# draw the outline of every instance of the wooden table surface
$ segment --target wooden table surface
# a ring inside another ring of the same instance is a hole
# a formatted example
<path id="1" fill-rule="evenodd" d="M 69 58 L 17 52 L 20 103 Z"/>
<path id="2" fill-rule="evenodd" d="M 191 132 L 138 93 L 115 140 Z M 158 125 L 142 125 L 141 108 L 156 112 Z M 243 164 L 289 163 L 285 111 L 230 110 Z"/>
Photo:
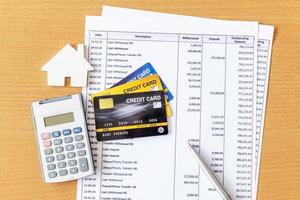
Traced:
<path id="1" fill-rule="evenodd" d="M 149 0 L 145 1 L 137 0 L 104 1 L 90 0 L 56 0 L 46 1 L 28 0 L 24 1 L 10 0 L 0 0 L 0 108 L 1 112 L 0 119 L 1 136 L 0 143 L 0 200 L 23 200 L 28 199 L 61 200 L 66 199 L 75 200 L 76 194 L 76 182 L 46 185 L 42 181 L 30 109 L 30 102 L 48 97 L 53 97 L 81 91 L 79 88 L 61 87 L 47 87 L 47 78 L 46 73 L 40 71 L 41 66 L 59 49 L 67 43 L 75 44 L 83 42 L 85 15 L 99 15 L 102 5 L 104 4 L 145 9 L 164 12 L 225 19 L 255 20 L 267 24 L 272 24 L 276 26 L 273 51 L 270 82 L 262 157 L 258 200 L 293 200 L 300 199 L 300 136 L 300 24 L 300 0 L 284 0 L 280 1 L 268 0 L 231 0 L 227 1 L 219 0 L 163 0 L 157 1 Z"/>

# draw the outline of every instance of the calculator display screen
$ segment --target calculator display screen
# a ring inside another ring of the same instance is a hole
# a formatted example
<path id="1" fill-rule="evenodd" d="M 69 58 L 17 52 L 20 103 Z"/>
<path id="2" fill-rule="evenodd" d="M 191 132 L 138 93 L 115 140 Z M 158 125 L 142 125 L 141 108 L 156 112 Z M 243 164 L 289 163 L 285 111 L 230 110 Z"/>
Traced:
<path id="1" fill-rule="evenodd" d="M 68 112 L 70 113 L 66 113 L 57 115 L 49 116 L 44 118 L 44 122 L 46 127 L 57 125 L 63 124 L 65 123 L 74 122 L 74 116 L 73 112 Z"/>

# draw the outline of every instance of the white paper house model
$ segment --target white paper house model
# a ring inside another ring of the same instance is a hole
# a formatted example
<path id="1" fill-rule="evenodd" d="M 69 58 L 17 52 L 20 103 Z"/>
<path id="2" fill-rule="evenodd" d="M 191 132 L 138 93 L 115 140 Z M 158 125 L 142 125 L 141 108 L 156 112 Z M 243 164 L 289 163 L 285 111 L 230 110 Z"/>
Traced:
<path id="1" fill-rule="evenodd" d="M 68 43 L 64 48 L 59 51 L 54 57 L 43 66 L 41 70 L 47 72 L 48 80 L 48 86 L 64 86 L 66 77 L 71 77 L 71 87 L 81 87 L 86 86 L 87 80 L 87 75 L 88 71 L 92 71 L 93 69 L 91 65 L 84 59 L 84 48 L 83 44 L 78 44 L 77 51 L 72 47 Z"/>

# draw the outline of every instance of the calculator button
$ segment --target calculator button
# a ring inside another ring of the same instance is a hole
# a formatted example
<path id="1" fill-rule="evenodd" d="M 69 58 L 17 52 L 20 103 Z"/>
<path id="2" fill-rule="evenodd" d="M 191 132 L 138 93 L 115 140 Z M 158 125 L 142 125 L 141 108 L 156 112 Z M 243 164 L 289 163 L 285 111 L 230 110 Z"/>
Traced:
<path id="1" fill-rule="evenodd" d="M 79 149 L 84 148 L 85 144 L 82 142 L 76 144 L 76 148 Z"/>
<path id="2" fill-rule="evenodd" d="M 67 157 L 70 159 L 75 157 L 75 153 L 73 152 L 69 152 L 68 154 L 67 152 Z"/>
<path id="3" fill-rule="evenodd" d="M 65 155 L 63 154 L 58 154 L 56 157 L 56 158 L 58 161 L 63 160 L 65 159 Z"/>
<path id="4" fill-rule="evenodd" d="M 80 156 L 85 156 L 86 155 L 86 151 L 84 150 L 79 150 L 81 151 L 77 151 L 77 155 Z"/>
<path id="5" fill-rule="evenodd" d="M 52 156 L 48 156 L 50 157 L 46 157 L 46 162 L 49 163 L 54 161 L 54 157 Z"/>
<path id="6" fill-rule="evenodd" d="M 61 132 L 59 131 L 56 131 L 52 132 L 53 139 L 54 138 L 56 138 L 61 136 Z"/>
<path id="7" fill-rule="evenodd" d="M 58 145 L 62 144 L 62 139 L 56 139 L 53 141 L 54 145 Z"/>
<path id="8" fill-rule="evenodd" d="M 43 141 L 43 146 L 46 147 L 50 147 L 52 145 L 51 141 Z"/>
<path id="9" fill-rule="evenodd" d="M 72 168 L 69 169 L 70 174 L 74 174 L 78 173 L 78 168 L 76 167 Z"/>
<path id="10" fill-rule="evenodd" d="M 51 148 L 46 149 L 44 151 L 45 155 L 49 155 L 53 153 L 53 149 Z"/>
<path id="11" fill-rule="evenodd" d="M 67 175 L 67 170 L 63 169 L 64 170 L 60 170 L 59 173 L 60 176 L 64 176 Z"/>
<path id="12" fill-rule="evenodd" d="M 56 167 L 56 165 L 54 164 L 48 164 L 47 167 L 48 170 L 54 170 Z"/>
<path id="13" fill-rule="evenodd" d="M 68 163 L 69 166 L 75 166 L 77 163 L 77 161 L 75 160 L 69 160 Z"/>
<path id="14" fill-rule="evenodd" d="M 74 145 L 73 144 L 70 144 L 66 145 L 66 150 L 69 151 L 70 151 L 74 149 Z"/>
<path id="15" fill-rule="evenodd" d="M 73 128 L 73 132 L 76 133 L 81 133 L 82 132 L 82 128 L 80 127 L 75 127 L 77 128 Z"/>
<path id="16" fill-rule="evenodd" d="M 66 143 L 70 143 L 73 142 L 73 138 L 71 137 L 66 137 L 65 139 L 64 137 L 64 142 Z"/>
<path id="17" fill-rule="evenodd" d="M 58 164 L 58 168 L 65 168 L 66 166 L 66 162 L 59 162 Z"/>
<path id="18" fill-rule="evenodd" d="M 75 137 L 75 141 L 79 141 L 83 140 L 83 135 L 76 135 Z"/>
<path id="19" fill-rule="evenodd" d="M 61 146 L 59 146 L 55 148 L 55 152 L 58 153 L 63 152 L 63 147 Z"/>
<path id="20" fill-rule="evenodd" d="M 86 158 L 79 158 L 79 167 L 81 172 L 84 172 L 88 171 L 89 167 L 88 169 L 88 163 Z"/>
<path id="21" fill-rule="evenodd" d="M 53 171 L 54 172 L 49 172 L 48 174 L 49 178 L 53 178 L 57 176 L 57 172 Z"/>
<path id="22" fill-rule="evenodd" d="M 71 129 L 67 129 L 63 130 L 63 135 L 70 135 L 71 133 Z"/>
<path id="23" fill-rule="evenodd" d="M 41 135 L 41 139 L 44 140 L 50 139 L 51 138 L 49 133 L 42 133 Z"/>

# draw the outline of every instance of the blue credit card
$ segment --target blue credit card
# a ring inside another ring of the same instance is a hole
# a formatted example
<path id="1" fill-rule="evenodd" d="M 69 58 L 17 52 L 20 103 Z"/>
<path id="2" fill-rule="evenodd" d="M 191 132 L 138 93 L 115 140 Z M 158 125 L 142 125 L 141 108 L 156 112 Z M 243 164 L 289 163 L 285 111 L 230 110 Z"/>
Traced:
<path id="1" fill-rule="evenodd" d="M 153 67 L 150 63 L 146 63 L 146 64 L 142 66 L 130 74 L 114 85 L 111 87 L 114 87 L 128 82 L 140 79 L 148 76 L 151 75 L 157 74 L 156 70 Z M 161 79 L 162 86 L 164 90 L 164 92 L 167 98 L 167 101 L 171 101 L 173 99 L 173 95 L 172 94 L 167 87 L 163 81 Z"/>

